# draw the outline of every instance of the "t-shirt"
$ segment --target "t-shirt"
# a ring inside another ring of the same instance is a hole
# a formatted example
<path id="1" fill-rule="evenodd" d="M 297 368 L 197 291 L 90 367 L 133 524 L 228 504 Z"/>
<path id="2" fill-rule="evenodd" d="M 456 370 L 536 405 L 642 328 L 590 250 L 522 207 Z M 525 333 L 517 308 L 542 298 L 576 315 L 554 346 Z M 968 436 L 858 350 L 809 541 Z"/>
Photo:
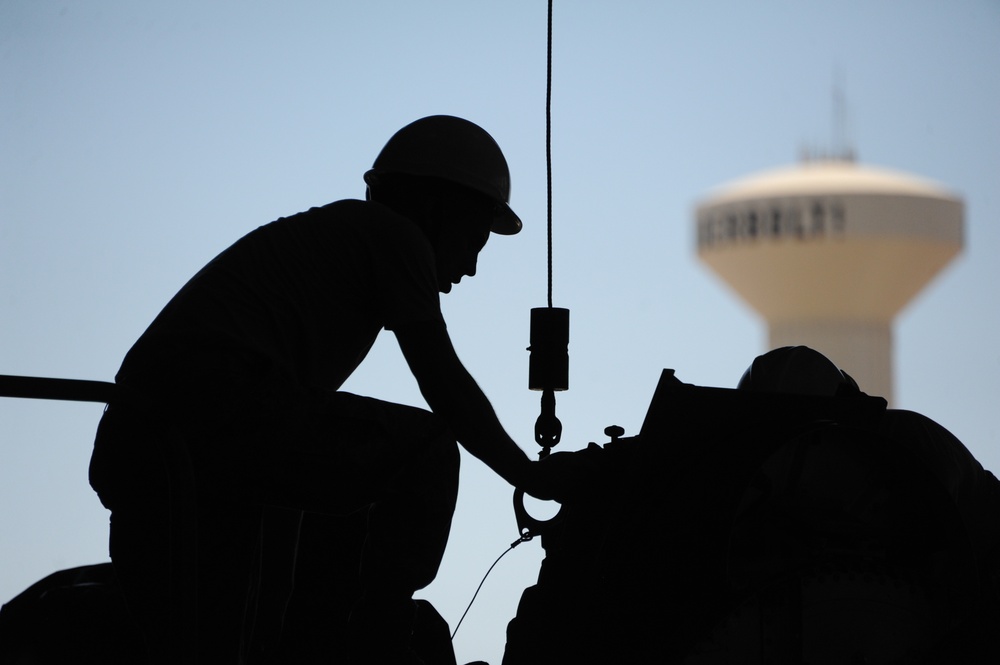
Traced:
<path id="1" fill-rule="evenodd" d="M 160 378 L 152 375 L 171 371 L 170 355 L 179 349 L 207 346 L 261 358 L 305 385 L 337 390 L 367 354 L 381 329 L 419 322 L 442 322 L 433 249 L 415 223 L 374 202 L 343 200 L 275 221 L 247 234 L 205 266 L 170 301 L 129 352 L 117 377 L 118 382 L 150 387 Z"/>

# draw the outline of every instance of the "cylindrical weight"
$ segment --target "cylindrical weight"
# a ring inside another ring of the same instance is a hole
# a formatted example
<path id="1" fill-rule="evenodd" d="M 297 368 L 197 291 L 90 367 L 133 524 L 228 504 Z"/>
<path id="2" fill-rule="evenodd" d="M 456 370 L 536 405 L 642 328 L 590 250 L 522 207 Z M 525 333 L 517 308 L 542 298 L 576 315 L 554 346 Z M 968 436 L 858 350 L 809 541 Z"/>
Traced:
<path id="1" fill-rule="evenodd" d="M 568 369 L 569 309 L 551 307 L 531 309 L 529 372 L 529 390 L 544 390 L 563 391 L 568 389 Z"/>

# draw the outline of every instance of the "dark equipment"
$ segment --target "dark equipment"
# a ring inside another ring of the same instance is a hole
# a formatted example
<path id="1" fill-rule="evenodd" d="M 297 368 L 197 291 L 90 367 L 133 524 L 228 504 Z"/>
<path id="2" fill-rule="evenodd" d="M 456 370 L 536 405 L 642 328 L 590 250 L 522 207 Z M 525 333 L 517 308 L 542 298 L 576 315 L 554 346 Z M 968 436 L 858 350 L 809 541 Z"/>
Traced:
<path id="1" fill-rule="evenodd" d="M 611 442 L 572 453 L 594 457 L 597 471 L 588 496 L 564 505 L 557 519 L 531 525 L 541 536 L 546 555 L 536 584 L 524 591 L 516 616 L 508 626 L 504 665 L 681 663 L 685 664 L 1000 663 L 1000 612 L 997 605 L 997 480 L 975 463 L 982 477 L 972 479 L 980 505 L 961 507 L 926 457 L 914 454 L 913 442 L 885 435 L 886 401 L 859 393 L 851 397 L 768 394 L 687 385 L 665 370 L 638 436 L 621 439 L 618 427 Z M 948 450 L 934 452 L 947 463 Z M 977 521 L 970 512 L 990 516 Z"/>
<path id="2" fill-rule="evenodd" d="M 664 370 L 638 436 L 624 437 L 620 427 L 605 430 L 612 440 L 570 454 L 592 457 L 595 474 L 589 490 L 545 523 L 527 519 L 530 535 L 540 535 L 546 554 L 536 584 L 526 589 L 508 629 L 504 665 L 677 663 L 683 665 L 761 664 L 948 663 L 961 665 L 1000 662 L 1000 485 L 954 438 L 919 435 L 937 431 L 922 416 L 887 410 L 885 400 L 861 394 L 834 397 L 763 393 L 691 386 Z M 109 564 L 58 572 L 28 589 L 0 610 L 0 662 L 48 663 L 63 662 L 132 662 L 138 646 Z M 341 622 L 354 590 L 336 572 L 352 568 L 329 563 L 356 559 L 357 537 L 302 543 L 317 593 L 292 596 L 285 644 L 311 645 L 293 659 L 337 655 L 329 627 Z M 0 376 L 0 395 L 96 401 L 115 399 L 112 384 Z M 445 623 L 429 605 L 422 605 L 416 637 L 428 665 L 453 662 Z M 357 514 L 333 531 L 342 535 L 364 530 Z M 886 428 L 902 414 L 915 426 Z M 329 523 L 302 533 L 331 533 Z"/>

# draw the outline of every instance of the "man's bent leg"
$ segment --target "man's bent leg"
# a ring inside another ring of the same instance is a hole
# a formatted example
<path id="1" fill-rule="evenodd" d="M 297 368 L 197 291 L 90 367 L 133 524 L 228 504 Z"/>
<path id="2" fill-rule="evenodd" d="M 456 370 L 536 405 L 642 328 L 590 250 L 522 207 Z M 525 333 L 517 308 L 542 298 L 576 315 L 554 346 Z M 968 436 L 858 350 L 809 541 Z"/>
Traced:
<path id="1" fill-rule="evenodd" d="M 428 585 L 436 576 L 448 539 L 457 496 L 459 455 L 456 443 L 439 419 L 423 411 L 386 408 L 394 419 L 387 426 L 391 440 L 420 431 L 419 440 L 409 442 L 414 448 L 413 453 L 400 456 L 399 465 L 368 512 L 368 532 L 361 559 L 361 582 L 363 593 L 352 613 L 348 630 L 354 642 L 355 662 L 382 662 L 390 659 L 402 662 L 417 662 L 409 652 L 410 636 L 413 629 L 416 607 L 412 600 L 413 592 Z"/>
<path id="2" fill-rule="evenodd" d="M 344 393 L 333 393 L 323 407 L 323 413 L 312 413 L 277 443 L 282 449 L 268 452 L 261 461 L 263 502 L 318 512 L 344 514 L 370 505 L 369 532 L 364 554 L 363 577 L 367 586 L 405 587 L 413 591 L 429 584 L 435 577 L 446 545 L 457 496 L 460 457 L 456 442 L 441 420 L 426 410 Z"/>
<path id="3" fill-rule="evenodd" d="M 363 641 L 369 625 L 373 642 L 386 644 L 406 642 L 412 624 L 413 612 L 412 593 L 434 580 L 446 546 L 457 495 L 459 454 L 456 442 L 440 419 L 424 410 L 344 393 L 332 394 L 322 416 L 302 420 L 313 424 L 309 429 L 285 440 L 289 447 L 275 467 L 284 467 L 281 476 L 271 477 L 266 484 L 274 502 L 320 512 L 346 512 L 369 505 L 368 532 L 361 561 L 361 579 L 364 595 L 352 616 L 352 631 Z"/>
<path id="4" fill-rule="evenodd" d="M 381 588 L 408 588 L 411 592 L 429 585 L 436 576 L 448 539 L 457 497 L 460 456 L 456 444 L 447 429 L 432 415 L 423 439 L 417 443 L 415 453 L 396 473 L 369 511 L 369 529 L 362 560 L 362 584 L 365 589 L 374 590 Z"/>

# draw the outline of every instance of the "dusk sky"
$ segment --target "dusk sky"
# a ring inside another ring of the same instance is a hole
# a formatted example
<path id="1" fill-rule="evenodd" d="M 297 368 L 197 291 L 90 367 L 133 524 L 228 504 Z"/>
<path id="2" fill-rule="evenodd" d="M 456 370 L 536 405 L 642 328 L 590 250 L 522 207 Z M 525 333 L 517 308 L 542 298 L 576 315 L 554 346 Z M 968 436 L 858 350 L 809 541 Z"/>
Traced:
<path id="1" fill-rule="evenodd" d="M 547 13 L 545 1 L 194 2 L 0 0 L 0 374 L 112 380 L 127 349 L 179 287 L 211 257 L 257 225 L 338 199 L 364 197 L 362 175 L 391 134 L 414 119 L 439 112 L 465 117 L 487 129 L 504 149 L 513 175 L 512 206 L 525 222 L 522 234 L 490 240 L 476 275 L 441 300 L 458 353 L 487 394 L 510 433 L 531 456 L 539 395 L 527 390 L 529 309 L 546 304 L 545 70 Z M 896 406 L 921 412 L 953 431 L 988 469 L 1000 469 L 1000 294 L 1000 4 L 994 0 L 683 1 L 555 2 L 552 105 L 554 304 L 571 309 L 570 390 L 557 396 L 565 450 L 583 448 L 613 423 L 637 434 L 660 372 L 669 366 L 687 383 L 731 387 L 766 343 L 765 323 L 696 259 L 693 208 L 716 187 L 759 171 L 796 163 L 801 149 L 823 150 L 837 140 L 832 98 L 838 82 L 846 100 L 842 130 L 861 163 L 919 175 L 957 193 L 966 204 L 965 250 L 899 317 L 894 328 Z M 107 561 L 108 515 L 87 483 L 87 466 L 101 405 L 0 399 L 0 603 L 57 569 Z M 489 564 L 517 537 L 508 485 L 467 455 L 453 534 L 438 580 L 422 593 L 454 627 Z M 543 553 L 537 540 L 508 553 L 488 579 L 454 642 L 459 663 L 482 659 L 498 665 L 521 591 L 535 581 Z M 416 405 L 424 405 L 391 335 L 386 333 L 344 390 Z"/>

